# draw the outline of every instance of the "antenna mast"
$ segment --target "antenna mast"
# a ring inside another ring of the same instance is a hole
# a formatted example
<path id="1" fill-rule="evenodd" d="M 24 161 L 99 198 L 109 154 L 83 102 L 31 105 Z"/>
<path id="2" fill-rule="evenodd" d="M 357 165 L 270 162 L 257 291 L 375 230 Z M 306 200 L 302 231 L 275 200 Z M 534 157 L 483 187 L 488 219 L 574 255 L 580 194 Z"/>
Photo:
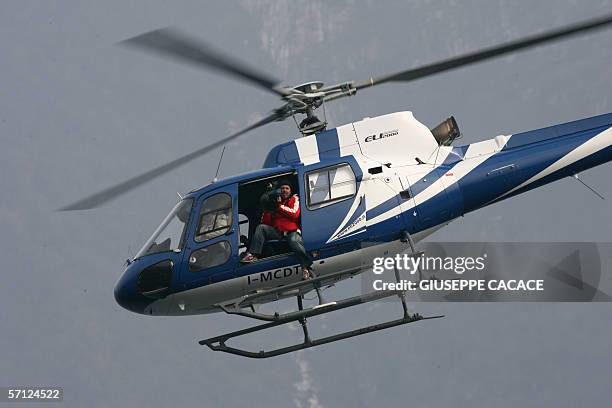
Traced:
<path id="1" fill-rule="evenodd" d="M 224 153 L 226 146 L 224 145 L 222 150 L 218 165 L 215 176 L 213 179 L 213 183 L 217 181 L 218 180 L 218 176 Z"/>

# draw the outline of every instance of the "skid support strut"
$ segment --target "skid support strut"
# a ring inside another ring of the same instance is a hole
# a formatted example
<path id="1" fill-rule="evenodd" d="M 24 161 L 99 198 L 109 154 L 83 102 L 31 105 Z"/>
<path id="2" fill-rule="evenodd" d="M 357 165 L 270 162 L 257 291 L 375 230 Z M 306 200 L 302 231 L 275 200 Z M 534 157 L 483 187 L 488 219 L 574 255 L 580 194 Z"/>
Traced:
<path id="1" fill-rule="evenodd" d="M 200 345 L 205 345 L 212 350 L 253 358 L 267 358 L 280 355 L 377 331 L 422 320 L 434 319 L 443 317 L 442 315 L 426 317 L 416 314 L 409 314 L 404 291 L 378 291 L 352 297 L 333 302 L 321 304 L 307 309 L 303 308 L 302 296 L 299 289 L 308 285 L 317 287 L 323 279 L 329 279 L 336 273 L 325 277 L 320 277 L 251 295 L 246 296 L 233 302 L 234 303 L 218 306 L 224 311 L 231 314 L 236 314 L 267 321 L 266 323 L 199 341 Z M 307 318 L 320 315 L 385 298 L 397 295 L 402 303 L 403 313 L 402 318 L 368 326 L 313 340 L 308 333 Z M 226 345 L 230 339 L 265 330 L 296 321 L 301 324 L 304 338 L 302 343 L 267 351 L 250 351 Z M 297 300 L 298 310 L 283 314 L 265 315 L 248 311 L 242 309 L 244 303 L 251 301 L 258 297 L 267 296 L 274 292 L 284 293 L 288 290 L 297 290 Z M 396 282 L 400 282 L 400 276 L 396 267 L 395 273 Z"/>

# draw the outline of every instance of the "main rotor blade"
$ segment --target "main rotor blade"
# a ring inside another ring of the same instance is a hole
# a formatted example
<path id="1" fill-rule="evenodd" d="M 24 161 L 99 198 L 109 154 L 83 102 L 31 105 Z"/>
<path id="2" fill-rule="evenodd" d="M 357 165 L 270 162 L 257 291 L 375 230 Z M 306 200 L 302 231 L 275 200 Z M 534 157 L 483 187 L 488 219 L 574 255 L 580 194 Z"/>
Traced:
<path id="1" fill-rule="evenodd" d="M 113 186 L 59 209 L 61 211 L 85 210 L 97 207 L 127 192 L 169 172 L 211 151 L 220 146 L 230 142 L 245 133 L 249 131 L 274 121 L 282 117 L 279 113 L 274 112 L 261 120 L 227 137 L 193 152 L 123 182 L 117 185 Z"/>
<path id="2" fill-rule="evenodd" d="M 119 45 L 131 46 L 149 51 L 202 67 L 203 66 L 246 80 L 278 95 L 283 96 L 288 94 L 287 90 L 277 85 L 281 82 L 250 67 L 244 63 L 224 54 L 201 41 L 187 37 L 175 30 L 169 28 L 165 28 L 148 32 L 120 42 Z"/>
<path id="3" fill-rule="evenodd" d="M 359 89 L 384 83 L 394 81 L 410 81 L 490 59 L 542 44 L 581 34 L 588 31 L 605 28 L 612 23 L 612 14 L 606 16 L 582 22 L 509 42 L 501 45 L 488 48 L 420 67 L 377 78 L 373 78 L 354 85 L 355 89 Z"/>

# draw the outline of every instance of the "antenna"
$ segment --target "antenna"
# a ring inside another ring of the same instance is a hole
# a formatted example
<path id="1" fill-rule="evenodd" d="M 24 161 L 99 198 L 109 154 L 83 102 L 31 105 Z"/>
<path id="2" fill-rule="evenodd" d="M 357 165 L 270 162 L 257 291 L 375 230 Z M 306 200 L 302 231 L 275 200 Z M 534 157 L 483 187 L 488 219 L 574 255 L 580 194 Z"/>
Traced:
<path id="1" fill-rule="evenodd" d="M 578 173 L 573 174 L 573 178 L 582 184 L 592 192 L 596 195 L 603 200 L 605 200 L 605 198 L 595 190 L 591 187 L 588 185 L 578 177 Z"/>
<path id="2" fill-rule="evenodd" d="M 224 145 L 222 150 L 218 165 L 215 176 L 213 179 L 213 183 L 217 181 L 218 180 L 218 176 L 224 153 L 226 146 Z"/>

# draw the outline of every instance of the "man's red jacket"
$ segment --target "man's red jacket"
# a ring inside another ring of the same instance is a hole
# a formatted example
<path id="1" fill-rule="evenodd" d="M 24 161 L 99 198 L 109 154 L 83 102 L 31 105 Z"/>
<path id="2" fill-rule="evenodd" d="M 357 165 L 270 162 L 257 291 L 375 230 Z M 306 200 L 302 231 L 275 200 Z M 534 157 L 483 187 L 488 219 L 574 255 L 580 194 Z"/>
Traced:
<path id="1" fill-rule="evenodd" d="M 299 223 L 300 209 L 299 198 L 297 194 L 290 196 L 289 198 L 278 203 L 276 212 L 265 211 L 262 215 L 261 223 L 272 226 L 281 232 L 291 232 L 299 229 Z"/>

